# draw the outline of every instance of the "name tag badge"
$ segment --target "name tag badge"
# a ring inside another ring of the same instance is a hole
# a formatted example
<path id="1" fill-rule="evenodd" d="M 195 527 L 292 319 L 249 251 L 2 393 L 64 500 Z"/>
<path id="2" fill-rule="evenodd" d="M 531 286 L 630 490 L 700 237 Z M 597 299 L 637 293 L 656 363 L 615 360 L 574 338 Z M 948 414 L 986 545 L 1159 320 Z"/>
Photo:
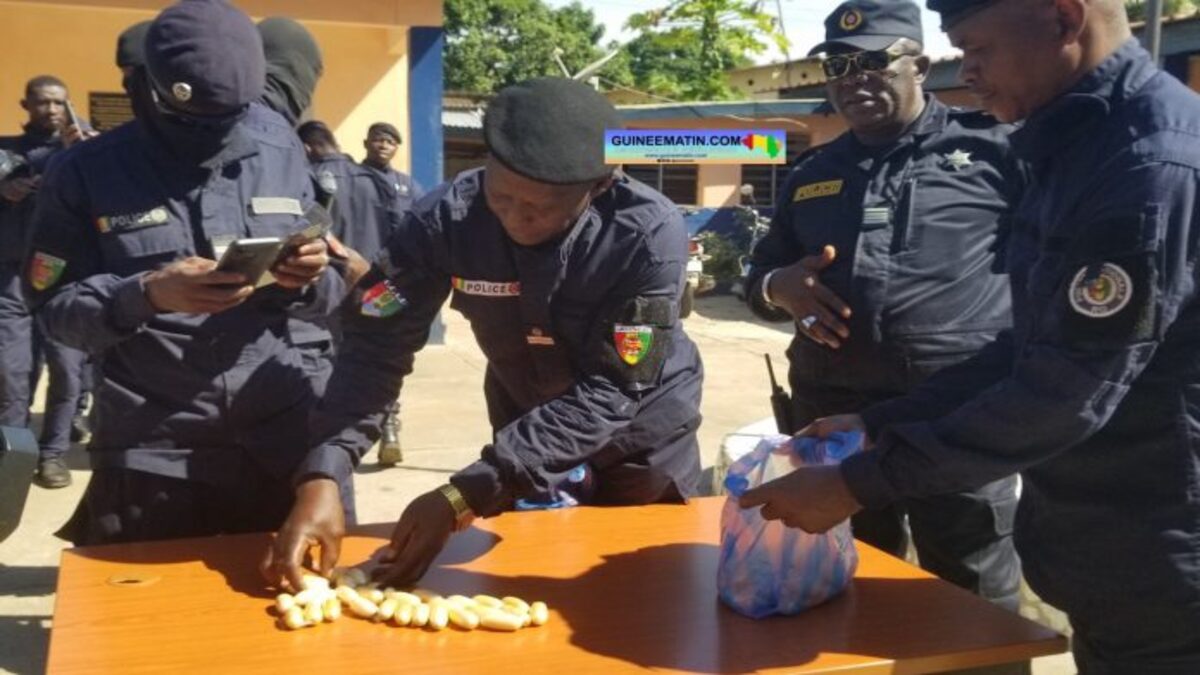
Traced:
<path id="1" fill-rule="evenodd" d="M 275 197 L 255 197 L 251 199 L 251 210 L 254 215 L 291 215 L 300 216 L 304 214 L 299 200 L 293 198 Z"/>
<path id="2" fill-rule="evenodd" d="M 813 183 L 801 186 L 794 191 L 792 201 L 793 203 L 818 198 L 833 196 L 840 194 L 844 186 L 844 180 L 838 179 Z"/>
<path id="3" fill-rule="evenodd" d="M 885 228 L 891 225 L 892 219 L 892 211 L 890 207 L 886 206 L 880 207 L 864 207 L 862 217 L 862 229 L 866 231 Z"/>
<path id="4" fill-rule="evenodd" d="M 140 229 L 168 223 L 170 219 L 169 211 L 164 207 L 157 207 L 144 212 L 98 217 L 95 222 L 97 231 L 102 234 Z"/>
<path id="5" fill-rule="evenodd" d="M 500 282 L 483 280 L 470 280 L 455 276 L 452 280 L 452 285 L 455 290 L 468 295 L 487 297 L 519 297 L 521 286 L 519 281 L 504 281 Z"/>

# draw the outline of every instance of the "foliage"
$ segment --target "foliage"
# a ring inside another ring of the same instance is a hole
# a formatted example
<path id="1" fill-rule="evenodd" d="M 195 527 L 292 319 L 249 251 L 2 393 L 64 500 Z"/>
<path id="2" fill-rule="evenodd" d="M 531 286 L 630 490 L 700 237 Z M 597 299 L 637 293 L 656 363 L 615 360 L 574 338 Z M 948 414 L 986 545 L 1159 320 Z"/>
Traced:
<path id="1" fill-rule="evenodd" d="M 609 76 L 622 84 L 674 100 L 722 100 L 735 98 L 739 95 L 726 83 L 724 75 L 727 70 L 751 65 L 751 56 L 767 51 L 766 41 L 774 42 L 782 51 L 787 44 L 773 17 L 760 10 L 760 3 L 747 0 L 674 0 L 664 7 L 636 14 L 628 20 L 626 27 L 639 32 L 638 36 L 624 47 L 622 55 L 614 60 Z"/>
<path id="2" fill-rule="evenodd" d="M 706 257 L 704 264 L 704 273 L 712 275 L 718 284 L 736 281 L 741 276 L 741 267 L 739 259 L 745 252 L 741 251 L 736 245 L 716 232 L 709 231 L 700 233 L 699 238 Z"/>
<path id="3" fill-rule="evenodd" d="M 603 55 L 598 45 L 604 34 L 604 27 L 596 22 L 594 14 L 577 2 L 553 10 L 541 0 L 446 0 L 444 5 L 445 55 L 445 85 L 447 89 L 480 93 L 493 93 L 508 85 L 534 77 L 564 74 L 553 57 L 556 49 L 561 49 L 561 59 L 573 74 Z"/>
<path id="4" fill-rule="evenodd" d="M 1162 16 L 1167 17 L 1194 12 L 1197 5 L 1191 0 L 1162 0 Z M 1126 0 L 1125 7 L 1130 20 L 1135 22 L 1144 21 L 1147 15 L 1147 5 L 1146 0 Z"/>

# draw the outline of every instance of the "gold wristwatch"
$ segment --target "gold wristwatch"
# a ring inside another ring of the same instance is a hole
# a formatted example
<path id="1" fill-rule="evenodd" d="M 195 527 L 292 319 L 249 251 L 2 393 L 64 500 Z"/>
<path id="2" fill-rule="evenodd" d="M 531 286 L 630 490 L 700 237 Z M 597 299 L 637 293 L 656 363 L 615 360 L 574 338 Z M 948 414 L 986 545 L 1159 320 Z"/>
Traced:
<path id="1" fill-rule="evenodd" d="M 475 515 L 459 490 L 453 484 L 447 483 L 438 487 L 437 491 L 441 493 L 447 500 L 453 509 L 455 517 L 455 532 L 466 529 L 474 519 Z"/>

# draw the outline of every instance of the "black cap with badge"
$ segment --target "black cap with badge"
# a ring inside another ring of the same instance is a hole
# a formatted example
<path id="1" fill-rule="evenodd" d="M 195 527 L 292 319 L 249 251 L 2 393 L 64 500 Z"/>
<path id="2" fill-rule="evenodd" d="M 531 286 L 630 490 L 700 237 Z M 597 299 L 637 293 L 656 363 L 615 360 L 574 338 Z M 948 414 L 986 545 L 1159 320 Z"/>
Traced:
<path id="1" fill-rule="evenodd" d="M 910 0 L 848 0 L 837 7 L 825 21 L 826 32 L 825 41 L 812 48 L 809 55 L 827 52 L 834 46 L 847 46 L 858 51 L 874 51 L 886 49 L 903 37 L 923 44 L 921 16 L 919 7 Z"/>
<path id="2" fill-rule="evenodd" d="M 605 130 L 622 128 L 622 121 L 614 107 L 605 97 L 584 83 L 562 78 L 547 77 L 528 80 L 505 88 L 489 103 L 484 122 L 484 138 L 491 155 L 512 171 L 539 182 L 560 185 L 585 183 L 606 177 L 614 168 L 604 162 Z"/>
<path id="3" fill-rule="evenodd" d="M 942 21 L 941 27 L 944 32 L 960 21 L 980 10 L 994 3 L 997 0 L 927 0 L 926 5 L 928 9 L 940 13 Z"/>
<path id="4" fill-rule="evenodd" d="M 232 114 L 262 97 L 265 83 L 265 64 L 260 34 L 248 16 L 225 0 L 182 0 L 162 11 L 152 23 L 145 38 L 145 56 L 148 75 L 157 96 L 169 107 L 182 113 L 204 117 L 214 117 Z"/>

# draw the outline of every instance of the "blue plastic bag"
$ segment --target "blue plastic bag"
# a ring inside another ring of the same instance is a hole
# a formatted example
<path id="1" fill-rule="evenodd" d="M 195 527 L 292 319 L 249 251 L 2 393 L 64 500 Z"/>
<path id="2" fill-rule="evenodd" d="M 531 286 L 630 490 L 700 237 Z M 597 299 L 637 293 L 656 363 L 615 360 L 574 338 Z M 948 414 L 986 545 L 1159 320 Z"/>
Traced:
<path id="1" fill-rule="evenodd" d="M 844 591 L 852 580 L 858 561 L 849 522 L 843 522 L 824 534 L 814 535 L 761 517 L 759 508 L 741 509 L 736 499 L 746 491 L 787 474 L 802 466 L 836 464 L 862 447 L 863 437 L 860 432 L 838 432 L 823 440 L 777 435 L 763 439 L 753 451 L 731 465 L 724 484 L 730 495 L 722 512 L 721 556 L 718 569 L 718 592 L 722 601 L 737 612 L 753 618 L 761 618 L 774 614 L 794 614 L 824 602 Z"/>

